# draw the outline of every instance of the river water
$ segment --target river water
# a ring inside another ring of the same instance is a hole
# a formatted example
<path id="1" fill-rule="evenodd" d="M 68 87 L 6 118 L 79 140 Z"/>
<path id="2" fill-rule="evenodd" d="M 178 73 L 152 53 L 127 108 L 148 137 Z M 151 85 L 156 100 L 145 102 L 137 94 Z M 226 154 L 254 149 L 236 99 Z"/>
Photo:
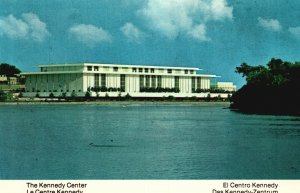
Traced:
<path id="1" fill-rule="evenodd" d="M 0 106 L 0 179 L 226 179 L 300 179 L 300 117 L 286 116 L 247 115 L 230 111 L 221 105 L 119 105 L 18 105 L 14 106 Z"/>

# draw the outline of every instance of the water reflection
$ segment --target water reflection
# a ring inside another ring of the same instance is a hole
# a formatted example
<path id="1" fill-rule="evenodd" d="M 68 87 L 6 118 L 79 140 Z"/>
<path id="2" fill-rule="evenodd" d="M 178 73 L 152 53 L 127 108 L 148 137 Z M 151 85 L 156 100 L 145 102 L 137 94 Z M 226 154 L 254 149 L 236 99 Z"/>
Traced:
<path id="1" fill-rule="evenodd" d="M 300 175 L 299 165 L 300 161 L 300 119 L 296 117 L 280 116 L 246 115 L 230 111 L 222 106 L 192 106 L 180 105 L 176 106 L 152 105 L 129 105 L 125 108 L 120 105 L 105 106 L 89 105 L 80 105 L 76 106 L 66 105 L 27 105 L 25 106 L 4 106 L 0 108 L 0 179 L 7 179 L 150 179 L 220 179 L 224 178 L 245 179 L 253 178 L 258 179 L 298 179 Z"/>

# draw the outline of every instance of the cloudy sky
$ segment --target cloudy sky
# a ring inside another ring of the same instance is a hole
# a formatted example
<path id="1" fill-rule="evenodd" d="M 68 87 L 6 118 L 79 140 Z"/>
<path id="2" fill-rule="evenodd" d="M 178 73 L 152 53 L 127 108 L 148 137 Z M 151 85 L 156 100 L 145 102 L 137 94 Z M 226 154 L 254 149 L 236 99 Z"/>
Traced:
<path id="1" fill-rule="evenodd" d="M 23 71 L 35 71 L 38 64 L 90 62 L 105 63 L 137 64 L 197 67 L 203 69 L 202 73 L 208 73 L 221 75 L 220 81 L 234 81 L 240 88 L 244 83 L 243 78 L 234 72 L 235 67 L 244 62 L 251 64 L 265 64 L 273 57 L 289 61 L 300 61 L 300 0 L 155 0 L 15 0 L 0 0 L 0 61 L 16 65 Z"/>

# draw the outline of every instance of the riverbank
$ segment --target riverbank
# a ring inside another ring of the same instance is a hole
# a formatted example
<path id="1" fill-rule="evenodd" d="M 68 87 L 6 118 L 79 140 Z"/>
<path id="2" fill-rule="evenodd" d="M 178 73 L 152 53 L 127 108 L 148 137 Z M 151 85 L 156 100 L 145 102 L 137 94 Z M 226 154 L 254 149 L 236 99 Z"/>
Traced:
<path id="1" fill-rule="evenodd" d="M 7 105 L 197 105 L 201 106 L 218 105 L 226 107 L 229 107 L 230 103 L 231 102 L 223 101 L 208 101 L 210 102 L 204 101 L 15 101 L 13 102 L 0 102 L 0 106 Z"/>

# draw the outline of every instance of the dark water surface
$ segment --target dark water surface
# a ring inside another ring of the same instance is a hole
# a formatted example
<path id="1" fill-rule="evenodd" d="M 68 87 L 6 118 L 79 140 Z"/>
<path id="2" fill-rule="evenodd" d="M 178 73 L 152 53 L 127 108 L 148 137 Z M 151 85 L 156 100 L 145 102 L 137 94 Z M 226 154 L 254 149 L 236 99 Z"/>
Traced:
<path id="1" fill-rule="evenodd" d="M 300 117 L 249 115 L 232 112 L 220 105 L 211 106 L 165 105 L 132 105 L 126 106 L 114 105 L 20 105 L 18 106 L 0 106 L 0 179 L 7 179 L 221 179 L 225 178 L 236 179 L 263 179 L 267 178 L 276 179 L 300 179 Z"/>

